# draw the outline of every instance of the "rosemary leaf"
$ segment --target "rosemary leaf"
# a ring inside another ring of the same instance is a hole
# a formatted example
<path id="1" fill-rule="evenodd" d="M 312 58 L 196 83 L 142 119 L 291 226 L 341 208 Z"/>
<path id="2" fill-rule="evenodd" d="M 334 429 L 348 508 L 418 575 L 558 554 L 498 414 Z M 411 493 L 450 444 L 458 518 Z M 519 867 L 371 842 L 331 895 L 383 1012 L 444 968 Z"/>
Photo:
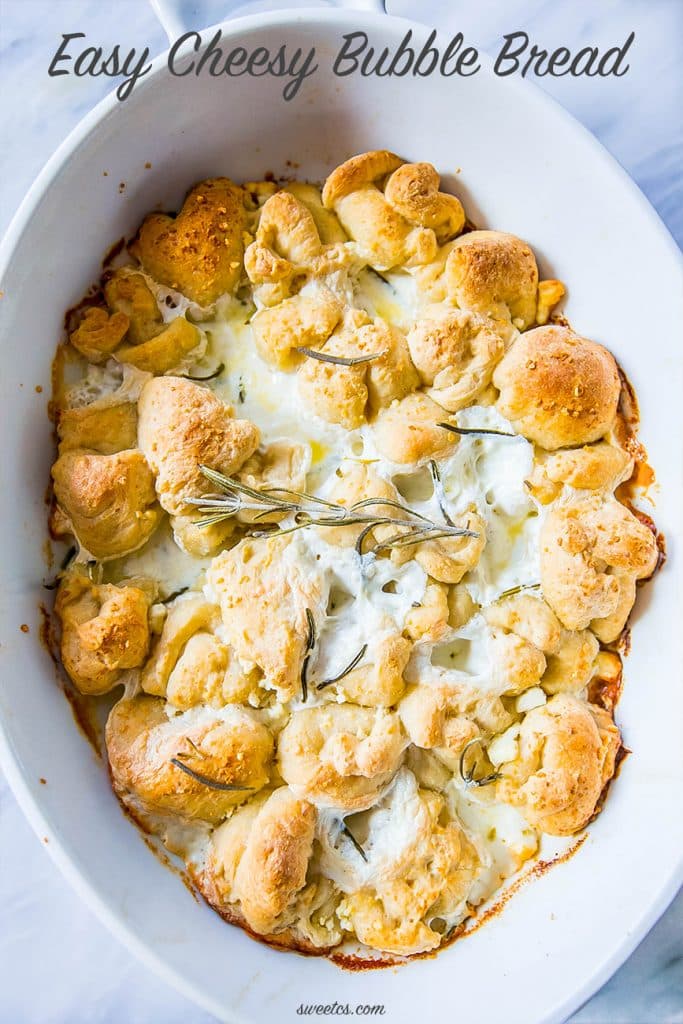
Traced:
<path id="1" fill-rule="evenodd" d="M 367 856 L 362 846 L 355 837 L 346 824 L 342 821 L 341 827 L 341 831 L 350 841 L 356 850 L 365 862 L 367 862 Z"/>
<path id="2" fill-rule="evenodd" d="M 505 598 L 510 597 L 527 590 L 539 589 L 541 585 L 540 581 L 535 583 L 521 584 L 514 586 L 503 591 L 497 596 L 496 600 L 501 600 Z"/>
<path id="3" fill-rule="evenodd" d="M 212 789 L 223 792 L 238 791 L 251 791 L 254 787 L 248 787 L 235 784 L 224 783 L 198 772 L 192 769 L 176 756 L 170 759 L 170 763 L 196 781 Z"/>
<path id="4" fill-rule="evenodd" d="M 185 593 L 189 590 L 189 586 L 185 586 L 175 591 L 174 591 L 160 602 L 164 604 L 168 604 L 178 597 Z"/>
<path id="5" fill-rule="evenodd" d="M 327 354 L 322 351 L 312 349 L 305 347 L 300 347 L 296 350 L 307 357 L 315 359 L 319 361 L 347 367 L 351 367 L 367 363 L 383 357 L 386 353 L 385 351 L 354 357 L 344 357 Z"/>
<path id="6" fill-rule="evenodd" d="M 203 382 L 212 380 L 218 378 L 225 371 L 225 364 L 221 362 L 216 369 L 207 375 L 189 375 L 191 374 L 180 375 L 185 379 L 196 382 Z"/>
<path id="7" fill-rule="evenodd" d="M 440 422 L 436 425 L 458 435 L 491 435 L 517 438 L 521 436 L 514 433 L 507 432 L 494 429 L 484 428 L 466 428 L 460 427 L 444 422 Z"/>
<path id="8" fill-rule="evenodd" d="M 430 460 L 429 466 L 434 488 L 434 492 L 441 512 L 447 525 L 451 526 L 455 525 L 448 512 L 446 506 L 446 498 L 440 473 L 438 466 L 435 460 Z"/>
<path id="9" fill-rule="evenodd" d="M 305 654 L 303 659 L 300 678 L 302 697 L 302 702 L 306 703 L 308 696 L 308 683 L 307 676 L 310 657 L 316 643 L 317 637 L 314 617 L 310 608 L 306 608 L 305 611 L 307 621 L 308 631 L 305 649 Z"/>
<path id="10" fill-rule="evenodd" d="M 316 687 L 318 691 L 341 680 L 352 671 L 353 671 L 366 654 L 368 644 L 364 644 L 348 665 L 335 676 L 322 681 Z"/>
<path id="11" fill-rule="evenodd" d="M 467 752 L 474 744 L 484 745 L 480 737 L 475 737 L 464 746 L 459 759 L 459 772 L 462 779 L 467 787 L 472 786 L 483 787 L 501 778 L 501 773 L 496 771 L 479 779 L 475 778 L 474 773 L 476 766 L 476 761 L 469 772 L 465 770 L 465 757 Z"/>

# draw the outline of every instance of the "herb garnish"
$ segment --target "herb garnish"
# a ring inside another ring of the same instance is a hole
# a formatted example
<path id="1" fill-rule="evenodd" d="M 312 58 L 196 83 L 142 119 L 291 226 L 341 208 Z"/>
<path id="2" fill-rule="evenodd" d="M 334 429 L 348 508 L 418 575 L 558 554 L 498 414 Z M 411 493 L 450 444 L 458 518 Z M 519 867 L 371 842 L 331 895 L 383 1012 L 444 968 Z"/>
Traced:
<path id="1" fill-rule="evenodd" d="M 297 349 L 298 352 L 306 356 L 320 361 L 342 366 L 351 367 L 373 361 L 386 355 L 385 351 L 353 357 L 344 357 L 327 354 L 324 351 L 311 349 L 303 346 Z"/>
<path id="2" fill-rule="evenodd" d="M 474 774 L 476 767 L 476 758 L 469 771 L 465 771 L 465 757 L 467 752 L 473 745 L 478 744 L 483 746 L 483 742 L 480 737 L 476 737 L 468 742 L 463 748 L 459 761 L 459 772 L 466 786 L 471 786 L 473 785 L 478 787 L 485 786 L 501 778 L 501 773 L 496 771 L 480 778 L 476 778 Z"/>
<path id="3" fill-rule="evenodd" d="M 440 422 L 436 425 L 458 435 L 491 435 L 517 438 L 521 436 L 517 434 L 509 432 L 486 428 L 465 428 L 444 422 Z"/>
<path id="4" fill-rule="evenodd" d="M 303 659 L 300 678 L 302 695 L 302 702 L 306 702 L 308 695 L 308 685 L 307 676 L 309 663 L 312 652 L 315 647 L 317 638 L 316 631 L 315 622 L 311 609 L 305 608 L 308 630 L 304 657 Z"/>
<path id="5" fill-rule="evenodd" d="M 235 791 L 250 791 L 254 788 L 235 784 L 224 783 L 203 774 L 195 771 L 187 765 L 178 757 L 170 758 L 170 763 L 183 772 L 201 784 L 218 791 L 228 792 Z"/>
<path id="6" fill-rule="evenodd" d="M 531 590 L 540 589 L 542 583 L 538 582 L 533 583 L 520 584 L 507 589 L 500 593 L 496 599 L 499 600 L 510 597 L 527 590 Z"/>
<path id="7" fill-rule="evenodd" d="M 191 374 L 180 375 L 185 379 L 196 382 L 203 382 L 215 379 L 223 373 L 225 369 L 225 364 L 221 362 L 216 369 L 207 375 L 189 375 Z"/>
<path id="8" fill-rule="evenodd" d="M 328 527 L 358 525 L 364 526 L 355 548 L 362 554 L 362 541 L 375 527 L 387 525 L 396 526 L 398 532 L 372 548 L 371 552 L 454 536 L 479 537 L 475 531 L 432 521 L 424 515 L 393 499 L 379 498 L 367 498 L 348 506 L 330 502 L 322 498 L 285 488 L 266 488 L 258 490 L 201 464 L 200 469 L 203 475 L 223 492 L 185 499 L 185 503 L 193 506 L 208 515 L 197 524 L 207 526 L 232 518 L 242 511 L 254 513 L 254 522 L 275 513 L 292 516 L 293 525 L 267 530 L 251 530 L 250 535 L 256 537 L 287 534 L 312 525 Z M 389 514 L 395 508 L 402 516 Z"/>
<path id="9" fill-rule="evenodd" d="M 341 831 L 350 841 L 364 861 L 367 862 L 367 856 L 362 846 L 350 830 L 343 820 L 341 826 Z"/>
<path id="10" fill-rule="evenodd" d="M 316 685 L 316 689 L 319 691 L 341 680 L 353 670 L 359 663 L 365 655 L 368 645 L 364 644 L 358 652 L 345 668 L 335 676 L 324 680 Z"/>

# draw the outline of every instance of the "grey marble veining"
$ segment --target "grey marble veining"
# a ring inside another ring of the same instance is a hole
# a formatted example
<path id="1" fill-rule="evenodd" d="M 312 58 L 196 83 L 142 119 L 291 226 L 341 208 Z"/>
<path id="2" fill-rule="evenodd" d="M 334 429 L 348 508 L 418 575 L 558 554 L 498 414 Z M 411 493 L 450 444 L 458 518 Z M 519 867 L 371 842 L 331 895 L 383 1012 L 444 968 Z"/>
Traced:
<path id="1" fill-rule="evenodd" d="M 683 38 L 683 4 L 675 0 L 460 0 L 447 5 L 434 0 L 388 0 L 389 11 L 465 34 L 466 39 L 492 52 L 499 45 L 502 33 L 524 28 L 541 46 L 614 45 L 635 29 L 636 37 L 629 74 L 620 80 L 544 79 L 542 84 L 607 146 L 641 187 L 679 243 L 683 242 L 683 121 L 683 79 L 677 41 Z M 0 1024 L 209 1024 L 210 1018 L 147 971 L 111 936 L 72 892 L 29 828 L 4 781 L 0 779 Z M 0 230 L 4 230 L 31 181 L 66 134 L 108 91 L 111 83 L 104 79 L 47 78 L 46 68 L 63 32 L 80 31 L 101 45 L 149 46 L 153 55 L 162 49 L 166 40 L 147 3 L 137 0 L 0 0 Z M 675 902 L 629 960 L 601 991 L 574 1015 L 572 1024 L 683 1024 L 683 894 Z M 190 0 L 200 24 L 209 24 L 222 19 L 229 0 Z M 262 2 L 261 9 L 278 6 Z"/>

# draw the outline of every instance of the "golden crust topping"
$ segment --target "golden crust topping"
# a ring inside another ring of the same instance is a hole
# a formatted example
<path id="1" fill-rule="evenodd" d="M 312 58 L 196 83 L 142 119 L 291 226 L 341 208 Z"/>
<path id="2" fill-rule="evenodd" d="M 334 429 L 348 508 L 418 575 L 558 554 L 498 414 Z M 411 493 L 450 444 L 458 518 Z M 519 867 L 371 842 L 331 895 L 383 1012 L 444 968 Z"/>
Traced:
<path id="1" fill-rule="evenodd" d="M 55 498 L 68 524 L 67 532 L 72 532 L 83 547 L 95 558 L 102 561 L 121 556 L 136 550 L 147 541 L 160 522 L 161 512 L 156 502 L 152 472 L 142 452 L 137 450 L 128 450 L 109 455 L 101 455 L 81 448 L 62 453 L 52 468 Z"/>
<path id="2" fill-rule="evenodd" d="M 273 744 L 269 730 L 246 711 L 233 707 L 221 713 L 203 712 L 168 717 L 163 700 L 147 696 L 138 696 L 120 700 L 111 711 L 106 725 L 106 743 L 114 786 L 121 796 L 148 812 L 165 812 L 216 823 L 223 819 L 233 806 L 246 800 L 267 783 Z M 202 777 L 229 789 L 213 787 L 197 776 Z M 173 761 L 179 762 L 191 771 L 184 770 Z"/>
<path id="3" fill-rule="evenodd" d="M 243 251 L 243 234 L 246 224 L 243 191 L 227 178 L 216 178 L 198 183 L 188 194 L 176 218 L 160 213 L 149 214 L 144 220 L 130 249 L 132 254 L 155 280 L 180 292 L 201 306 L 211 306 L 220 295 L 233 292 L 241 275 Z"/>
<path id="4" fill-rule="evenodd" d="M 503 415 L 510 420 L 518 432 L 548 450 L 576 446 L 600 440 L 614 424 L 621 387 L 617 365 L 613 357 L 605 348 L 576 334 L 567 327 L 549 326 L 529 331 L 518 339 L 494 371 L 493 383 L 500 391 L 498 407 Z"/>
<path id="5" fill-rule="evenodd" d="M 606 713 L 567 694 L 558 694 L 542 707 L 535 708 L 526 715 L 521 726 L 519 759 L 504 766 L 504 777 L 497 785 L 499 796 L 519 807 L 529 823 L 552 835 L 569 835 L 584 827 L 592 816 L 603 788 L 614 772 L 615 759 L 620 743 L 619 731 Z"/>
<path id="6" fill-rule="evenodd" d="M 199 467 L 204 464 L 228 476 L 233 475 L 255 451 L 259 442 L 259 431 L 250 421 L 234 419 L 230 407 L 221 402 L 211 391 L 193 382 L 177 377 L 164 377 L 150 380 L 142 390 L 138 404 L 138 431 L 140 447 L 146 455 L 156 478 L 156 488 L 162 508 L 174 515 L 188 514 L 188 508 L 183 499 L 199 496 L 212 490 L 212 486 L 202 474 Z"/>
<path id="7" fill-rule="evenodd" d="M 428 309 L 408 332 L 407 341 L 411 356 L 423 384 L 428 386 L 428 393 L 431 398 L 449 412 L 455 412 L 473 403 L 490 383 L 493 371 L 503 354 L 504 344 L 493 321 L 469 311 L 435 306 Z"/>
<path id="8" fill-rule="evenodd" d="M 390 712 L 344 704 L 304 709 L 294 713 L 278 739 L 278 764 L 281 775 L 294 790 L 321 807 L 338 807 L 348 811 L 364 809 L 372 804 L 399 766 L 406 743 L 398 716 Z"/>
<path id="9" fill-rule="evenodd" d="M 135 586 L 95 585 L 85 576 L 73 572 L 63 577 L 57 593 L 55 611 L 61 624 L 60 652 L 63 664 L 72 681 L 83 694 L 103 694 L 115 686 L 124 671 L 140 666 L 146 657 L 149 645 L 148 611 L 150 602 L 149 594 Z"/>
<path id="10" fill-rule="evenodd" d="M 128 331 L 129 325 L 129 319 L 124 313 L 116 312 L 110 315 L 104 309 L 97 307 L 89 307 L 84 313 L 80 324 L 70 335 L 70 343 L 91 362 L 98 363 L 105 361 L 118 347 Z"/>
<path id="11" fill-rule="evenodd" d="M 125 315 L 129 320 L 128 341 L 133 345 L 139 345 L 151 339 L 163 329 L 163 319 L 157 302 L 143 275 L 120 269 L 113 272 L 104 285 L 105 300 L 111 312 Z"/>
<path id="12" fill-rule="evenodd" d="M 445 275 L 448 295 L 459 307 L 496 318 L 509 319 L 522 330 L 532 325 L 535 321 L 537 304 L 538 272 L 535 258 L 531 249 L 525 242 L 513 235 L 495 231 L 472 231 L 453 242 L 446 264 Z"/>
<path id="13" fill-rule="evenodd" d="M 245 539 L 230 550 L 223 552 L 214 560 L 207 573 L 207 579 L 220 603 L 225 637 L 243 664 L 258 669 L 267 688 L 276 690 L 280 699 L 286 700 L 295 696 L 301 689 L 301 668 L 308 637 L 307 607 L 317 617 L 321 597 L 318 581 L 308 575 L 294 557 L 286 557 L 291 540 L 288 536 L 270 539 Z"/>
<path id="14" fill-rule="evenodd" d="M 431 458 L 438 459 L 449 455 L 457 441 L 457 436 L 437 424 L 447 419 L 442 408 L 422 393 L 412 393 L 399 401 L 395 401 L 387 408 L 381 411 L 375 421 L 375 441 L 380 452 L 390 461 L 403 464 L 422 463 Z"/>
<path id="15" fill-rule="evenodd" d="M 624 506 L 614 499 L 605 501 L 599 496 L 591 496 L 566 505 L 557 506 L 550 511 L 541 531 L 541 581 L 545 598 L 565 627 L 569 629 L 585 629 L 594 620 L 612 616 L 620 601 L 620 586 L 617 575 L 627 574 L 634 579 L 645 578 L 653 572 L 657 562 L 657 546 L 653 534 Z"/>

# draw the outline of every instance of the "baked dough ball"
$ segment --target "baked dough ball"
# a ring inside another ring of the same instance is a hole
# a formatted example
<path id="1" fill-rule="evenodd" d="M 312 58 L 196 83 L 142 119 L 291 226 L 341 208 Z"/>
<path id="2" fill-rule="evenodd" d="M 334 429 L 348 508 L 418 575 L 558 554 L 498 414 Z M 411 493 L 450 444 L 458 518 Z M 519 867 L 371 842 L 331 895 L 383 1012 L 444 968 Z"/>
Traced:
<path id="1" fill-rule="evenodd" d="M 238 904 L 247 925 L 259 934 L 271 934 L 281 925 L 283 916 L 304 886 L 315 834 L 316 812 L 312 804 L 295 796 L 287 787 L 281 787 L 265 798 L 250 803 L 236 811 L 212 836 L 207 868 L 211 879 L 211 892 L 218 905 Z"/>
<path id="2" fill-rule="evenodd" d="M 146 455 L 156 478 L 155 484 L 161 506 L 174 517 L 174 532 L 191 554 L 204 555 L 216 549 L 233 529 L 233 523 L 229 521 L 206 528 L 192 528 L 193 519 L 186 498 L 202 496 L 216 489 L 201 473 L 200 465 L 204 464 L 228 476 L 234 475 L 257 448 L 259 441 L 259 430 L 251 421 L 233 418 L 231 408 L 223 403 L 208 389 L 185 379 L 173 377 L 160 377 L 152 380 L 143 388 L 138 404 L 138 434 L 140 447 Z"/>
<path id="3" fill-rule="evenodd" d="M 111 404 L 103 402 L 94 402 L 88 405 L 71 408 L 60 408 L 57 413 L 56 423 L 59 442 L 59 454 L 76 449 L 87 449 L 99 454 L 108 455 L 135 447 L 137 443 L 137 407 L 135 402 L 122 402 L 118 404 Z"/>
<path id="4" fill-rule="evenodd" d="M 113 353 L 121 343 L 129 328 L 129 319 L 124 313 L 116 312 L 110 315 L 107 311 L 99 307 L 91 306 L 84 310 L 79 326 L 69 335 L 70 342 L 85 358 L 94 363 L 100 363 L 106 361 Z"/>
<path id="5" fill-rule="evenodd" d="M 54 491 L 61 514 L 52 520 L 57 533 L 72 532 L 78 541 L 95 559 L 103 561 L 133 552 L 147 541 L 160 522 L 162 512 L 156 502 L 152 472 L 142 452 L 138 450 L 128 450 L 105 456 L 83 449 L 74 449 L 61 454 L 52 468 Z"/>
<path id="6" fill-rule="evenodd" d="M 468 511 L 451 519 L 454 526 L 473 531 L 477 536 L 454 536 L 424 542 L 414 546 L 412 556 L 409 551 L 398 549 L 392 550 L 392 560 L 399 563 L 414 557 L 430 577 L 439 582 L 450 584 L 458 584 L 467 572 L 476 566 L 486 545 L 486 522 L 472 507 Z"/>
<path id="7" fill-rule="evenodd" d="M 593 633 L 587 629 L 576 632 L 563 630 L 559 645 L 555 652 L 547 655 L 547 668 L 541 680 L 541 685 L 546 693 L 552 694 L 564 692 L 579 694 L 589 682 L 594 672 L 599 649 L 598 641 Z"/>
<path id="8" fill-rule="evenodd" d="M 459 307 L 499 319 L 509 319 L 521 330 L 528 328 L 536 319 L 538 280 L 538 271 L 534 255 L 528 244 L 513 235 L 495 231 L 480 230 L 468 233 L 455 241 L 451 247 L 446 263 L 445 276 L 448 295 Z"/>
<path id="9" fill-rule="evenodd" d="M 613 357 L 605 348 L 576 334 L 567 327 L 549 326 L 530 331 L 519 337 L 494 371 L 493 383 L 500 391 L 498 407 L 503 416 L 510 420 L 517 431 L 543 448 L 550 450 L 581 445 L 599 440 L 609 431 L 615 420 L 621 387 L 617 365 Z"/>
<path id="10" fill-rule="evenodd" d="M 322 245 L 342 244 L 348 241 L 348 237 L 335 214 L 323 206 L 321 190 L 317 186 L 303 182 L 291 182 L 284 187 L 284 191 L 291 194 L 308 209 L 312 216 Z"/>
<path id="11" fill-rule="evenodd" d="M 582 490 L 614 491 L 618 485 L 632 475 L 634 462 L 632 457 L 622 449 L 605 441 L 575 449 L 568 449 L 550 453 L 541 451 L 536 451 L 534 469 L 526 483 L 532 495 L 544 505 L 554 500 L 560 495 L 563 485 Z"/>
<path id="12" fill-rule="evenodd" d="M 180 315 L 166 325 L 164 329 L 148 341 L 135 345 L 122 345 L 115 353 L 115 358 L 123 363 L 128 363 L 143 371 L 160 375 L 202 358 L 206 349 L 206 338 L 196 327 Z"/>
<path id="13" fill-rule="evenodd" d="M 494 367 L 503 355 L 504 343 L 492 320 L 469 311 L 436 306 L 428 308 L 407 334 L 407 342 L 413 362 L 430 397 L 449 412 L 455 412 L 473 403 L 490 383 Z"/>
<path id="14" fill-rule="evenodd" d="M 541 580 L 544 597 L 567 629 L 580 630 L 592 625 L 592 620 L 601 620 L 611 616 L 619 606 L 622 590 L 619 577 L 626 575 L 634 579 L 646 578 L 654 571 L 657 560 L 657 545 L 652 532 L 623 505 L 613 498 L 606 500 L 597 495 L 552 508 L 541 529 Z M 623 610 L 627 617 L 630 607 Z"/>
<path id="15" fill-rule="evenodd" d="M 386 151 L 373 151 L 353 157 L 335 169 L 326 180 L 322 195 L 324 205 L 335 212 L 363 259 L 378 270 L 387 270 L 399 265 L 425 264 L 435 258 L 439 243 L 455 236 L 464 226 L 464 213 L 461 205 L 455 197 L 439 192 L 439 175 L 429 163 L 404 164 L 400 157 Z"/>
<path id="16" fill-rule="evenodd" d="M 359 666 L 342 678 L 339 682 L 323 692 L 333 699 L 340 693 L 346 701 L 363 706 L 376 707 L 390 707 L 396 704 L 403 694 L 405 687 L 403 674 L 410 656 L 412 645 L 410 641 L 394 631 L 389 631 L 375 642 L 370 644 Z M 385 627 L 390 630 L 390 620 L 386 620 Z"/>
<path id="17" fill-rule="evenodd" d="M 443 458 L 450 454 L 458 439 L 456 434 L 438 425 L 448 419 L 442 408 L 425 395 L 417 392 L 408 395 L 380 412 L 374 423 L 375 442 L 380 452 L 387 460 L 401 464 L 423 463 L 429 459 Z"/>
<path id="18" fill-rule="evenodd" d="M 341 271 L 342 275 L 357 262 L 357 258 L 343 240 L 324 244 L 318 229 L 319 213 L 314 214 L 310 205 L 300 200 L 289 190 L 282 190 L 270 197 L 261 209 L 255 240 L 247 249 L 245 255 L 245 269 L 254 289 L 254 297 L 259 305 L 273 306 L 299 291 L 306 281 L 321 280 L 327 275 Z M 330 236 L 329 223 L 323 229 L 323 234 Z M 335 218 L 329 212 L 327 218 Z"/>
<path id="19" fill-rule="evenodd" d="M 380 319 L 373 320 L 361 311 L 352 311 L 347 316 L 342 327 L 330 337 L 322 350 L 325 355 L 346 358 L 355 358 L 375 354 L 376 358 L 371 361 L 352 366 L 333 364 L 308 357 L 298 371 L 299 392 L 318 416 L 352 430 L 362 425 L 365 419 L 413 390 L 418 385 L 418 377 L 411 360 L 405 338 L 400 331 Z"/>
<path id="20" fill-rule="evenodd" d="M 296 350 L 301 347 L 316 348 L 326 342 L 341 319 L 343 306 L 329 288 L 321 287 L 313 293 L 302 293 L 286 298 L 277 305 L 265 308 L 255 314 L 250 322 L 256 347 L 263 360 L 283 370 L 292 369 L 300 359 Z"/>
<path id="21" fill-rule="evenodd" d="M 499 633 L 494 630 L 491 637 L 489 651 L 490 655 L 492 681 L 497 691 L 506 695 L 518 695 L 530 688 L 537 685 L 546 669 L 546 659 L 542 651 L 514 633 Z"/>
<path id="22" fill-rule="evenodd" d="M 246 702 L 255 694 L 258 684 L 258 672 L 243 670 L 230 647 L 221 641 L 216 634 L 216 629 L 220 624 L 220 609 L 198 593 L 179 596 L 169 607 L 160 635 L 156 640 L 150 657 L 141 672 L 141 686 L 146 693 L 156 696 L 163 696 L 175 707 L 185 710 L 198 704 L 220 707 L 232 703 Z"/>
<path id="23" fill-rule="evenodd" d="M 306 609 L 310 609 L 315 621 L 319 620 L 322 595 L 319 581 L 297 557 L 297 542 L 291 536 L 243 540 L 229 551 L 225 551 L 216 557 L 207 572 L 207 582 L 220 603 L 223 625 L 223 635 L 245 667 L 259 669 L 265 688 L 277 690 L 279 700 L 287 700 L 299 694 L 301 686 L 301 669 L 309 633 Z"/>
<path id="24" fill-rule="evenodd" d="M 520 593 L 503 599 L 484 609 L 482 613 L 488 624 L 496 629 L 514 633 L 547 654 L 554 654 L 560 649 L 563 633 L 562 625 L 553 611 L 543 599 Z"/>
<path id="25" fill-rule="evenodd" d="M 157 301 L 142 274 L 122 268 L 113 272 L 106 280 L 104 286 L 104 294 L 107 305 L 112 314 L 124 314 L 128 319 L 129 323 L 126 340 L 134 347 L 148 341 L 160 333 L 164 328 L 164 321 Z"/>
<path id="26" fill-rule="evenodd" d="M 413 685 L 399 704 L 398 713 L 412 743 L 423 749 L 433 749 L 441 761 L 453 771 L 458 771 L 459 757 L 468 742 L 480 735 L 492 735 L 504 730 L 512 723 L 512 717 L 497 694 L 478 691 L 472 687 L 460 684 L 430 682 Z"/>
<path id="27" fill-rule="evenodd" d="M 320 807 L 332 807 L 350 811 L 357 811 L 369 807 L 390 780 L 400 763 L 406 743 L 398 715 L 387 711 L 358 707 L 352 704 L 330 705 L 295 711 L 281 734 L 278 743 L 278 767 L 283 778 L 295 791 Z"/>
<path id="28" fill-rule="evenodd" d="M 404 633 L 414 641 L 423 640 L 432 642 L 442 637 L 450 625 L 449 598 L 449 588 L 433 581 L 428 581 L 421 601 L 412 607 L 407 613 L 404 623 Z"/>
<path id="29" fill-rule="evenodd" d="M 60 653 L 63 665 L 72 681 L 82 693 L 98 695 L 106 692 L 118 683 L 124 671 L 139 667 L 146 657 L 149 645 L 148 611 L 150 603 L 150 593 L 133 585 L 95 585 L 86 576 L 73 572 L 64 576 L 59 586 L 54 609 L 61 625 Z"/>
<path id="30" fill-rule="evenodd" d="M 268 782 L 273 745 L 270 731 L 247 711 L 232 706 L 219 712 L 203 709 L 169 717 L 164 700 L 146 696 L 137 696 L 120 700 L 111 711 L 106 726 L 106 745 L 114 787 L 121 798 L 151 813 L 167 813 L 214 823 L 221 821 L 235 805 L 246 800 Z M 219 784 L 237 787 L 227 790 L 213 788 L 174 765 L 171 759 L 176 759 L 193 771 Z"/>
<path id="31" fill-rule="evenodd" d="M 398 851 L 392 849 L 389 856 L 382 857 L 373 878 L 359 889 L 346 896 L 339 905 L 338 914 L 342 922 L 356 933 L 358 939 L 376 949 L 400 955 L 409 955 L 434 949 L 440 945 L 443 936 L 437 925 L 447 916 L 467 914 L 467 898 L 480 867 L 476 851 L 457 822 L 449 817 L 443 796 L 417 788 L 410 773 L 403 771 L 396 781 L 403 791 L 395 799 L 399 806 L 391 808 L 391 817 L 399 814 L 405 818 L 411 841 L 402 843 Z M 371 860 L 378 856 L 372 849 Z"/>
<path id="32" fill-rule="evenodd" d="M 233 292 L 238 284 L 242 268 L 243 238 L 246 222 L 243 190 L 226 178 L 215 178 L 198 183 L 189 192 L 176 218 L 160 213 L 152 213 L 145 218 L 129 250 L 154 280 L 178 291 L 200 306 L 211 306 L 220 295 Z"/>
<path id="33" fill-rule="evenodd" d="M 567 694 L 558 694 L 542 706 L 527 712 L 520 729 L 519 758 L 502 766 L 503 779 L 497 783 L 498 796 L 518 807 L 531 825 L 551 835 L 569 835 L 583 828 L 591 818 L 604 786 L 614 773 L 616 755 L 620 745 L 619 733 L 610 716 L 601 709 L 585 703 Z"/>
<path id="34" fill-rule="evenodd" d="M 260 448 L 246 461 L 237 475 L 242 483 L 254 489 L 283 489 L 301 492 L 305 489 L 307 471 L 310 461 L 309 451 L 304 445 L 282 439 Z M 266 515 L 259 515 L 258 523 L 276 522 L 283 516 L 280 512 Z M 256 513 L 242 510 L 237 517 L 239 521 L 247 523 L 254 522 Z"/>

